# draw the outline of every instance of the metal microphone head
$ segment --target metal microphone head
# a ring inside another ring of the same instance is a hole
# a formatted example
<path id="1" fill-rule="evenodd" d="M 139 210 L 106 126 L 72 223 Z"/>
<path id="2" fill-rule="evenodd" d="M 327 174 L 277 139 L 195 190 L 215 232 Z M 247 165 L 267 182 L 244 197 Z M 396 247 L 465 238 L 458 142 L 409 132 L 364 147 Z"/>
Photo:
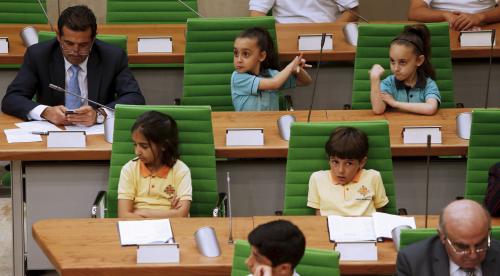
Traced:
<path id="1" fill-rule="evenodd" d="M 496 33 L 496 29 L 492 29 L 491 38 L 491 43 L 492 47 L 495 42 Z"/>
<path id="2" fill-rule="evenodd" d="M 66 93 L 64 92 L 66 91 L 62 88 L 53 84 L 49 84 L 49 88 L 56 90 L 60 92 Z"/>

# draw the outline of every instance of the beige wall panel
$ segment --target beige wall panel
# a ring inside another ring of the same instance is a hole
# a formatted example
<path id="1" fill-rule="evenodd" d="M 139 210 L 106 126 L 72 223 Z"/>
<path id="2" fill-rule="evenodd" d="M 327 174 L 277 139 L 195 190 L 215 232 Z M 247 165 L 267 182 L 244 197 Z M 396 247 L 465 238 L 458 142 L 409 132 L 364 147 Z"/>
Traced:
<path id="1" fill-rule="evenodd" d="M 105 0 L 58 0 L 59 4 L 59 10 L 62 11 L 66 8 L 70 6 L 81 4 L 87 5 L 90 9 L 92 9 L 95 15 L 96 15 L 98 25 L 99 24 L 104 24 L 105 22 L 106 10 L 106 5 L 107 1 Z"/>
<path id="2" fill-rule="evenodd" d="M 206 17 L 240 17 L 249 15 L 248 8 L 248 4 L 249 0 L 198 0 L 198 10 L 200 14 Z"/>

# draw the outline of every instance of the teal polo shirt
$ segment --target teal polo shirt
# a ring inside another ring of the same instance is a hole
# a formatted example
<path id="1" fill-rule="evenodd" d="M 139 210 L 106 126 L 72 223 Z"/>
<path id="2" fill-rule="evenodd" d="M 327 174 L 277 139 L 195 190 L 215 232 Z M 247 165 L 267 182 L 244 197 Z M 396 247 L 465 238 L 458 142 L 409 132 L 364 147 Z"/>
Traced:
<path id="1" fill-rule="evenodd" d="M 380 90 L 391 95 L 395 100 L 400 102 L 417 103 L 425 103 L 427 99 L 431 98 L 435 98 L 440 105 L 441 102 L 441 97 L 436 82 L 430 78 L 424 79 L 424 81 L 419 79 L 416 84 L 413 88 L 406 86 L 403 81 L 397 80 L 394 75 L 390 75 L 382 81 L 380 85 Z"/>
<path id="2" fill-rule="evenodd" d="M 258 89 L 261 78 L 273 78 L 279 71 L 271 69 L 267 69 L 259 76 L 247 73 L 240 73 L 236 71 L 233 72 L 231 78 L 231 92 L 233 105 L 236 111 L 256 111 L 279 110 L 279 90 L 267 90 L 263 91 Z M 295 76 L 290 76 L 280 89 L 292 88 L 296 86 L 296 80 Z"/>

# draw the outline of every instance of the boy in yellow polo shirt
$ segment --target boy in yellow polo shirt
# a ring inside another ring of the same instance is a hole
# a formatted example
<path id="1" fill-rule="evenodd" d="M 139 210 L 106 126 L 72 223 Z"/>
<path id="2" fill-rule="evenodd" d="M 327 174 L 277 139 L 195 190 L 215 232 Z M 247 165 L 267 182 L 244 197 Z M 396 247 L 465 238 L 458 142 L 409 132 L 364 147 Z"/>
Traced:
<path id="1" fill-rule="evenodd" d="M 330 215 L 353 216 L 371 216 L 373 212 L 380 209 L 387 204 L 389 200 L 386 195 L 381 176 L 379 172 L 375 170 L 367 170 L 363 168 L 367 161 L 368 145 L 368 139 L 365 133 L 355 128 L 349 127 L 338 127 L 331 135 L 325 146 L 325 150 L 329 157 L 330 170 L 317 171 L 312 174 L 309 181 L 309 189 L 307 206 L 316 209 L 316 214 L 324 216 Z"/>

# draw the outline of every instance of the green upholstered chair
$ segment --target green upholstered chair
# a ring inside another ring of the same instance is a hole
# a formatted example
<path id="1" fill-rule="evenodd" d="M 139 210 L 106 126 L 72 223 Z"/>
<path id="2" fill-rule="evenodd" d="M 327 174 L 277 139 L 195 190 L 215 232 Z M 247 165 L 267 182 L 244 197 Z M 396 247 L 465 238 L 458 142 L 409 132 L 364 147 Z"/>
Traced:
<path id="1" fill-rule="evenodd" d="M 95 37 L 98 39 L 109 44 L 116 46 L 122 49 L 126 52 L 127 52 L 127 36 L 125 35 L 119 35 L 103 34 L 99 34 Z M 55 32 L 45 31 L 41 31 L 37 34 L 39 34 L 39 42 L 42 42 L 47 41 L 56 37 L 56 33 Z"/>
<path id="2" fill-rule="evenodd" d="M 382 79 L 391 74 L 389 63 L 389 47 L 390 43 L 397 35 L 401 33 L 406 24 L 359 24 L 359 34 L 354 69 L 352 104 L 352 109 L 371 109 L 370 96 L 370 81 L 368 72 L 372 65 L 377 63 L 383 66 L 386 70 Z M 436 71 L 436 82 L 439 88 L 442 99 L 440 107 L 449 108 L 455 107 L 453 88 L 452 67 L 450 45 L 449 30 L 448 23 L 429 23 L 425 25 L 430 29 L 432 49 L 431 50 L 431 61 Z"/>
<path id="3" fill-rule="evenodd" d="M 471 133 L 469 142 L 467 166 L 467 170 L 465 194 L 465 198 L 477 201 L 478 203 L 483 204 L 488 182 L 488 169 L 494 164 L 500 161 L 500 109 L 474 109 L 472 115 L 472 120 Z"/>
<path id="4" fill-rule="evenodd" d="M 192 178 L 193 198 L 190 210 L 190 216 L 211 216 L 217 201 L 217 188 L 216 173 L 215 150 L 214 146 L 210 107 L 206 106 L 162 106 L 116 105 L 114 132 L 114 138 L 112 149 L 108 187 L 106 198 L 106 217 L 117 217 L 117 191 L 121 167 L 135 156 L 130 130 L 137 117 L 147 111 L 154 110 L 165 113 L 173 117 L 178 125 L 179 135 L 180 158 L 190 169 Z"/>
<path id="5" fill-rule="evenodd" d="M 392 159 L 390 144 L 389 130 L 387 121 L 372 121 L 366 122 L 361 121 L 357 122 L 292 123 L 286 169 L 284 209 L 284 215 L 314 215 L 315 210 L 307 206 L 308 185 L 311 174 L 317 170 L 329 170 L 329 162 L 324 147 L 332 131 L 336 128 L 342 126 L 349 126 L 358 128 L 365 132 L 369 140 L 369 145 L 368 160 L 365 168 L 370 169 L 374 169 L 380 172 L 382 177 L 386 193 L 389 199 L 389 203 L 385 207 L 385 211 L 393 214 L 397 214 L 395 187 L 394 183 Z"/>
<path id="6" fill-rule="evenodd" d="M 340 255 L 337 251 L 310 248 L 306 248 L 304 255 L 300 262 L 296 268 L 297 273 L 303 276 L 330 275 L 331 276 L 340 275 L 339 259 Z M 245 263 L 246 258 L 248 257 L 251 251 L 250 245 L 247 241 L 239 240 L 235 240 L 235 246 L 231 276 L 245 276 L 250 273 Z"/>
<path id="7" fill-rule="evenodd" d="M 405 229 L 401 231 L 400 242 L 400 250 L 407 246 L 430 237 L 438 234 L 436 228 L 422 228 L 418 229 Z M 493 226 L 491 230 L 491 238 L 493 239 L 500 240 L 500 226 Z"/>
<path id="8" fill-rule="evenodd" d="M 109 24 L 157 24 L 166 23 L 170 24 L 175 23 L 185 23 L 188 18 L 198 17 L 198 15 L 189 9 L 177 0 L 148 0 L 144 1 L 140 0 L 107 0 L 107 15 L 106 22 Z M 196 0 L 183 0 L 183 2 L 196 11 L 198 9 Z"/>
<path id="9" fill-rule="evenodd" d="M 181 100 L 181 105 L 211 105 L 213 111 L 234 111 L 232 103 L 230 83 L 231 75 L 234 70 L 233 59 L 233 43 L 237 35 L 247 28 L 259 26 L 268 30 L 273 38 L 277 49 L 276 39 L 275 22 L 274 18 L 268 17 L 246 17 L 242 18 L 196 18 L 188 19 L 187 28 L 184 64 L 184 87 L 183 96 Z"/>
<path id="10" fill-rule="evenodd" d="M 29 0 L 0 0 L 0 23 L 5 24 L 13 23 L 22 24 L 44 24 L 48 22 L 43 12 L 37 1 Z M 42 0 L 44 7 L 46 10 L 46 1 Z"/>

